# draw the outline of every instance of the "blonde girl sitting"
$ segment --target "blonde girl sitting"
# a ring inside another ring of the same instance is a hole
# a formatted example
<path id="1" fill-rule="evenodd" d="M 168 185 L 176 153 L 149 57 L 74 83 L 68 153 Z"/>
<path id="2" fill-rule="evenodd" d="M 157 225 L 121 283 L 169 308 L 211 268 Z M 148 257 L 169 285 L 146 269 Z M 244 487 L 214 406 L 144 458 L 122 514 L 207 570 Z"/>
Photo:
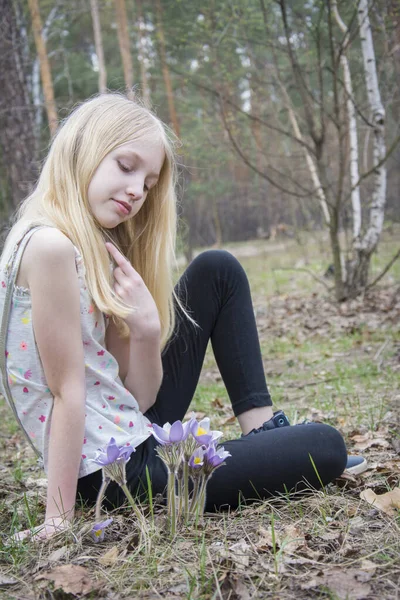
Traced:
<path id="1" fill-rule="evenodd" d="M 264 375 L 249 287 L 244 271 L 234 257 L 223 251 L 206 251 L 193 261 L 174 290 L 173 281 L 176 223 L 176 165 L 171 138 L 158 118 L 145 108 L 119 94 L 105 94 L 80 104 L 65 121 L 54 138 L 34 192 L 22 203 L 6 242 L 0 264 L 0 308 L 3 312 L 11 261 L 20 244 L 26 243 L 13 293 L 6 343 L 6 378 L 21 425 L 43 460 L 48 479 L 47 505 L 44 523 L 34 534 L 42 539 L 70 525 L 77 498 L 93 504 L 101 483 L 101 467 L 92 461 L 97 449 L 114 437 L 118 445 L 139 445 L 128 464 L 128 484 L 134 494 L 140 490 L 148 466 L 154 493 L 164 493 L 168 474 L 154 451 L 157 442 L 151 434 L 151 421 L 159 424 L 184 418 L 195 391 L 208 341 L 212 341 L 215 356 L 244 436 L 223 444 L 233 456 L 224 468 L 218 470 L 208 486 L 207 510 L 237 506 L 240 496 L 248 500 L 310 485 L 317 488 L 341 474 L 348 460 L 343 439 L 336 430 L 322 423 L 291 427 L 283 413 L 274 414 Z M 106 494 L 110 507 L 124 502 L 118 486 L 111 483 Z M 33 532 L 20 532 L 20 540 Z M 312 454 L 318 477 L 308 455 Z"/>

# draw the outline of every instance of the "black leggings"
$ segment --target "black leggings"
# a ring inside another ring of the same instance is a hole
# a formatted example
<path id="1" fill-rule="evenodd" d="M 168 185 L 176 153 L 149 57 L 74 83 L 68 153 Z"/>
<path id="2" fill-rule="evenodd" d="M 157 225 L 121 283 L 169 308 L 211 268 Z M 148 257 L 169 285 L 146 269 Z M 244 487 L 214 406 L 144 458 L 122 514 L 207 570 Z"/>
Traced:
<path id="1" fill-rule="evenodd" d="M 176 332 L 163 355 L 163 381 L 155 403 L 145 414 L 151 421 L 160 425 L 184 418 L 195 392 L 209 339 L 236 416 L 255 407 L 271 406 L 272 402 L 266 384 L 248 280 L 239 262 L 229 252 L 213 250 L 202 253 L 190 265 L 178 283 L 177 292 L 199 327 L 194 326 L 178 312 Z M 343 439 L 337 430 L 327 425 L 313 423 L 270 430 L 251 436 L 223 442 L 223 446 L 232 454 L 225 465 L 216 470 L 207 487 L 207 512 L 229 506 L 234 509 L 241 503 L 308 487 L 319 488 L 341 474 L 346 466 L 347 454 Z M 127 465 L 128 485 L 134 494 L 147 489 L 145 470 L 147 465 L 150 474 L 153 494 L 165 494 L 167 475 L 166 469 L 155 451 L 156 440 L 152 436 L 137 448 Z M 101 470 L 78 480 L 78 494 L 84 500 L 93 503 L 101 483 Z M 126 500 L 118 484 L 110 483 L 105 501 L 109 507 L 118 506 Z"/>

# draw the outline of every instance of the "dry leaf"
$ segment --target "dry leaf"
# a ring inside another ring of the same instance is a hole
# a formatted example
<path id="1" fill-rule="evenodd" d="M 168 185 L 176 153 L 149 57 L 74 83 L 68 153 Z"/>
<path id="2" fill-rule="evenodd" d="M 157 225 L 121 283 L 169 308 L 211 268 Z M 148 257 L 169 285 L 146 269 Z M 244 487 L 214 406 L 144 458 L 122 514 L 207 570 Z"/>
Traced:
<path id="1" fill-rule="evenodd" d="M 219 409 L 219 410 L 224 408 L 224 404 L 221 400 L 220 398 L 216 397 L 211 403 L 214 408 Z"/>
<path id="2" fill-rule="evenodd" d="M 258 540 L 256 541 L 255 546 L 258 552 L 270 552 L 274 547 L 272 532 L 272 528 L 266 529 L 261 527 L 257 532 L 259 536 Z M 275 549 L 280 549 L 280 539 L 278 534 L 275 529 Z"/>
<path id="3" fill-rule="evenodd" d="M 400 509 L 400 488 L 398 486 L 392 490 L 386 493 L 378 495 L 370 488 L 364 490 L 360 493 L 360 497 L 376 508 L 391 516 L 396 516 L 397 512 L 396 509 Z"/>
<path id="4" fill-rule="evenodd" d="M 111 548 L 103 555 L 98 559 L 100 563 L 104 566 L 110 566 L 114 564 L 118 559 L 119 555 L 119 551 L 117 546 L 114 546 Z"/>
<path id="5" fill-rule="evenodd" d="M 348 569 L 346 570 L 337 568 L 323 572 L 313 573 L 311 579 L 300 585 L 301 589 L 306 590 L 323 586 L 334 592 L 335 596 L 338 600 L 364 600 L 370 597 L 371 587 L 368 583 L 361 581 L 365 574 L 356 569 Z"/>
<path id="6" fill-rule="evenodd" d="M 228 425 L 232 424 L 236 422 L 236 416 L 231 416 L 222 423 L 224 425 Z"/>
<path id="7" fill-rule="evenodd" d="M 225 545 L 221 542 L 216 542 L 210 545 L 210 549 L 214 554 L 220 558 L 231 561 L 235 566 L 238 570 L 242 571 L 249 566 L 249 554 L 252 547 L 243 539 L 238 542 L 234 544 L 227 549 Z"/>
<path id="8" fill-rule="evenodd" d="M 250 595 L 244 583 L 239 579 L 230 573 L 228 573 L 220 586 L 222 600 L 250 600 Z"/>
<path id="9" fill-rule="evenodd" d="M 25 481 L 25 485 L 28 487 L 40 488 L 47 489 L 48 482 L 47 478 L 38 478 L 36 479 L 32 477 L 28 477 Z"/>
<path id="10" fill-rule="evenodd" d="M 54 586 L 54 590 L 61 589 L 66 593 L 69 593 L 77 595 L 85 595 L 97 589 L 98 585 L 93 582 L 90 577 L 89 570 L 81 566 L 70 564 L 56 567 L 35 577 L 36 581 L 46 580 L 52 582 Z"/>
<path id="11" fill-rule="evenodd" d="M 62 547 L 54 551 L 49 555 L 48 560 L 50 562 L 56 562 L 62 559 L 67 554 L 68 550 L 68 546 L 62 546 Z"/>
<path id="12" fill-rule="evenodd" d="M 378 446 L 386 448 L 390 446 L 389 440 L 385 439 L 386 432 L 384 430 L 380 430 L 376 432 L 369 431 L 364 434 L 357 434 L 350 437 L 355 442 L 354 449 L 358 451 L 362 451 L 373 446 Z"/>
<path id="13" fill-rule="evenodd" d="M 16 579 L 1 573 L 0 574 L 0 587 L 11 585 L 14 585 L 18 583 L 18 579 L 17 581 Z"/>
<path id="14" fill-rule="evenodd" d="M 249 553 L 251 548 L 249 544 L 243 539 L 229 547 L 229 554 L 231 559 L 235 564 L 238 569 L 244 568 L 249 566 Z"/>
<path id="15" fill-rule="evenodd" d="M 289 554 L 293 554 L 306 545 L 303 533 L 302 534 L 301 530 L 294 525 L 288 525 L 284 530 L 282 537 L 283 538 L 281 546 L 283 551 Z"/>

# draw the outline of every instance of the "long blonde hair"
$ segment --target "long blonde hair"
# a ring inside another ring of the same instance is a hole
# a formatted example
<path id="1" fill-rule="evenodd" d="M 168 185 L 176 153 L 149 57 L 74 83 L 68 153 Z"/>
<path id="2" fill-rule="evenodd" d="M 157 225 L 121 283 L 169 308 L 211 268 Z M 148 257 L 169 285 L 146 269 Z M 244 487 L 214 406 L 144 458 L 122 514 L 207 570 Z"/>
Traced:
<path id="1" fill-rule="evenodd" d="M 112 291 L 110 271 L 110 258 L 104 243 L 106 237 L 110 238 L 141 275 L 156 303 L 161 321 L 161 348 L 165 346 L 174 329 L 175 319 L 173 281 L 173 267 L 175 263 L 176 218 L 176 200 L 175 187 L 177 174 L 173 135 L 150 110 L 118 93 L 108 93 L 96 97 L 81 104 L 67 117 L 55 136 L 34 191 L 28 196 L 17 211 L 15 224 L 7 238 L 6 247 L 10 247 L 22 230 L 36 224 L 45 224 L 55 226 L 69 238 L 82 254 L 86 270 L 87 286 L 93 300 L 99 310 L 111 316 L 115 322 L 121 335 L 126 338 L 130 332 L 122 319 L 127 316 L 130 310 Z M 109 230 L 103 230 L 95 220 L 88 204 L 87 193 L 89 184 L 98 166 L 108 153 L 126 142 L 151 139 L 162 142 L 165 153 L 165 158 L 157 184 L 150 190 L 143 206 L 135 217 Z"/>

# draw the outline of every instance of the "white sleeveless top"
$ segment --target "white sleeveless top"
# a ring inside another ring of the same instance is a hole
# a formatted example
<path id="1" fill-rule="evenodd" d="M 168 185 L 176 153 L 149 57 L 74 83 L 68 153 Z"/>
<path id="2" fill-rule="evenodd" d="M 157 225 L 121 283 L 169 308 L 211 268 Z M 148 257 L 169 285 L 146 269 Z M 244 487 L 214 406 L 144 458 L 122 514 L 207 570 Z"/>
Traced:
<path id="1" fill-rule="evenodd" d="M 85 361 L 86 388 L 85 435 L 83 443 L 79 478 L 100 469 L 99 465 L 91 461 L 98 449 L 105 446 L 113 436 L 118 445 L 138 445 L 151 435 L 151 423 L 140 411 L 137 401 L 124 386 L 119 376 L 119 366 L 113 355 L 107 351 L 105 344 L 105 335 L 108 322 L 108 316 L 100 312 L 91 299 L 85 281 L 85 268 L 81 254 L 75 246 L 75 259 L 80 289 L 80 304 L 82 339 Z M 43 457 L 44 467 L 47 473 L 49 436 L 53 404 L 53 397 L 48 387 L 35 339 L 32 323 L 32 310 L 30 293 L 27 289 L 14 286 L 9 323 L 6 348 L 6 368 L 11 392 L 21 423 L 37 449 Z M 2 313 L 8 276 L 7 265 L 0 268 L 0 314 Z"/>

